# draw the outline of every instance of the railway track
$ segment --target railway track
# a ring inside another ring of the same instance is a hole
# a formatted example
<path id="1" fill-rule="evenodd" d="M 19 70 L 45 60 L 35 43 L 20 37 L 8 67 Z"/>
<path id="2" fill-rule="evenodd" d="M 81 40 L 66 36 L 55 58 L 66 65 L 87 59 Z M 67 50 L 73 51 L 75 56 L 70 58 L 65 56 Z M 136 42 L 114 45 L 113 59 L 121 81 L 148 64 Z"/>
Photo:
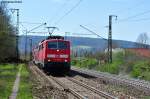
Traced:
<path id="1" fill-rule="evenodd" d="M 98 78 L 106 82 L 107 83 L 109 83 L 115 85 L 121 85 L 134 88 L 137 90 L 139 90 L 143 92 L 147 95 L 150 95 L 150 82 L 149 82 L 142 80 L 130 79 L 125 77 L 114 75 L 113 75 L 106 73 L 99 72 L 91 70 L 85 70 L 84 68 L 84 70 L 77 68 L 72 68 L 72 70 L 78 72 L 82 74 L 84 74 Z"/>
<path id="2" fill-rule="evenodd" d="M 88 85 L 74 79 L 70 77 L 58 77 L 48 76 L 45 74 L 39 69 L 35 66 L 32 66 L 31 69 L 32 71 L 38 75 L 38 76 L 44 78 L 42 79 L 46 79 L 47 82 L 52 84 L 53 81 L 53 86 L 56 86 L 60 88 L 60 85 L 63 92 L 64 91 L 68 93 L 70 93 L 75 97 L 78 99 L 117 99 L 117 98 L 106 93 L 102 91 L 100 91 Z M 54 83 L 55 81 L 55 85 Z"/>
<path id="3" fill-rule="evenodd" d="M 71 81 L 76 83 L 94 92 L 101 96 L 102 96 L 108 99 L 117 99 L 117 98 L 113 96 L 108 94 L 108 93 L 95 89 L 95 88 L 83 83 L 84 82 L 80 82 L 77 80 L 76 79 L 67 77 L 67 79 L 71 80 Z"/>

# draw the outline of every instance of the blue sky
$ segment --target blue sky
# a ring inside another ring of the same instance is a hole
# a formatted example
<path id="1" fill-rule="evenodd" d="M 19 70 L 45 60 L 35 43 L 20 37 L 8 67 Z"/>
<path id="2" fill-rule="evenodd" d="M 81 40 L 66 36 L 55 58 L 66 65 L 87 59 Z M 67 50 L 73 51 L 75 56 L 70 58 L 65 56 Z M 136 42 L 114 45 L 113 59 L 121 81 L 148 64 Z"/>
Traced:
<path id="1" fill-rule="evenodd" d="M 80 27 L 79 25 L 83 25 L 94 31 L 100 35 L 106 38 L 107 38 L 108 30 L 107 26 L 108 24 L 108 16 L 111 15 L 115 15 L 119 16 L 117 21 L 113 20 L 113 32 L 112 30 L 113 39 L 118 39 L 122 40 L 135 41 L 140 33 L 146 32 L 150 37 L 150 12 L 146 12 L 150 10 L 150 0 L 82 0 L 80 4 L 70 13 L 57 23 L 58 20 L 68 12 L 71 8 L 77 4 L 80 0 L 23 0 L 23 4 L 9 4 L 8 7 L 11 8 L 19 8 L 20 10 L 20 22 L 42 23 L 46 22 L 48 27 L 49 26 L 55 26 L 59 28 L 59 31 L 55 31 L 55 35 L 56 34 L 64 35 L 65 32 L 70 32 L 69 36 L 74 34 L 73 33 L 87 34 L 91 34 L 90 33 Z M 20 35 L 27 27 L 27 30 L 29 30 L 39 25 L 40 24 L 32 24 L 22 23 L 20 30 Z M 16 21 L 16 16 L 15 12 L 12 16 L 12 17 L 14 24 Z M 34 31 L 48 31 L 43 27 L 42 27 Z M 135 15 L 139 15 L 136 17 L 131 17 Z M 97 36 L 93 36 L 89 35 L 89 37 L 95 37 Z M 142 13 L 145 12 L 147 13 L 143 14 L 139 14 Z M 22 27 L 23 24 L 25 28 Z M 123 21 L 121 20 L 126 19 Z"/>

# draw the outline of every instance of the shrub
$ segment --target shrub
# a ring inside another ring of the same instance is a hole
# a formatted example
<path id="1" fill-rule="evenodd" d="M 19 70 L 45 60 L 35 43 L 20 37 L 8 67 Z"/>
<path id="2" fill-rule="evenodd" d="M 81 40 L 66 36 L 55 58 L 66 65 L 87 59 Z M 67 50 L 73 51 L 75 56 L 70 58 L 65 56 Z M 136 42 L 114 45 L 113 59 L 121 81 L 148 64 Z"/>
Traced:
<path id="1" fill-rule="evenodd" d="M 150 61 L 137 61 L 139 62 L 135 62 L 133 66 L 133 71 L 131 72 L 131 76 L 137 78 L 141 78 L 146 80 L 150 80 Z"/>
<path id="2" fill-rule="evenodd" d="M 116 61 L 111 64 L 109 64 L 103 65 L 98 67 L 97 69 L 103 72 L 108 72 L 114 74 L 118 74 L 119 73 L 120 65 L 123 63 L 119 61 Z"/>
<path id="3" fill-rule="evenodd" d="M 77 59 L 72 59 L 72 65 L 74 65 L 81 68 L 87 68 L 91 69 L 95 67 L 97 64 L 98 63 L 96 59 L 90 58 L 82 58 L 81 60 Z"/>

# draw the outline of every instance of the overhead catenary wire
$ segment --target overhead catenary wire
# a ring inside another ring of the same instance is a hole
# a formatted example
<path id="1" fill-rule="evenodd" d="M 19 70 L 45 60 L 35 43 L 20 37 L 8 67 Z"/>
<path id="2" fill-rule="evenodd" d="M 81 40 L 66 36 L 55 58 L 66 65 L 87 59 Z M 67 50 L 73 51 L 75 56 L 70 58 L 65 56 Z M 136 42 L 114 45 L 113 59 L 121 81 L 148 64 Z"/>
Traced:
<path id="1" fill-rule="evenodd" d="M 123 21 L 126 22 L 137 22 L 146 21 L 150 21 L 150 17 L 148 18 L 149 17 L 145 18 L 141 18 L 128 21 Z"/>
<path id="2" fill-rule="evenodd" d="M 107 39 L 99 35 L 91 30 L 87 28 L 82 25 L 79 26 L 81 27 L 92 33 L 97 36 L 105 40 L 107 40 Z"/>
<path id="3" fill-rule="evenodd" d="M 130 16 L 126 18 L 119 20 L 119 22 L 122 22 L 127 21 L 131 19 L 133 19 L 137 17 L 142 16 L 146 14 L 150 13 L 150 10 L 145 11 L 140 13 L 138 13 L 132 16 Z"/>
<path id="4" fill-rule="evenodd" d="M 146 21 L 150 20 L 150 18 L 140 18 L 142 19 L 130 20 L 133 22 Z"/>
<path id="5" fill-rule="evenodd" d="M 43 24 L 41 23 L 33 22 L 32 22 L 23 21 L 19 23 L 23 24 Z"/>
<path id="6" fill-rule="evenodd" d="M 128 11 L 136 8 L 144 4 L 146 2 L 142 0 L 142 1 L 138 3 L 133 5 L 130 7 L 123 9 L 120 10 L 120 8 L 117 12 L 116 10 L 115 13 L 120 13 L 118 14 L 123 13 L 126 11 Z"/>
<path id="7" fill-rule="evenodd" d="M 69 1 L 71 0 L 66 0 L 66 2 L 65 2 L 57 9 L 55 14 L 54 14 L 50 20 L 50 25 L 52 22 L 60 12 L 64 9 L 68 2 Z"/>
<path id="8" fill-rule="evenodd" d="M 74 9 L 78 7 L 79 5 L 83 0 L 79 0 L 74 6 L 61 17 L 55 22 L 55 26 L 56 25 L 62 20 L 63 20 L 64 17 L 71 13 Z"/>

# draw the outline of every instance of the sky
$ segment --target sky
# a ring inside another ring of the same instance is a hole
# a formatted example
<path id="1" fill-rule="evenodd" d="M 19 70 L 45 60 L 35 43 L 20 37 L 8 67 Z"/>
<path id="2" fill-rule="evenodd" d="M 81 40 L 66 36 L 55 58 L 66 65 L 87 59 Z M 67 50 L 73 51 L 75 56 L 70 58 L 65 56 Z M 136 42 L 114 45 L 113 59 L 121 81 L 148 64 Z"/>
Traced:
<path id="1" fill-rule="evenodd" d="M 150 38 L 150 36 L 150 0 L 23 0 L 23 4 L 8 4 L 8 9 L 13 8 L 19 8 L 20 10 L 20 35 L 24 33 L 27 28 L 27 31 L 31 30 L 35 27 L 39 26 L 42 23 L 46 23 L 48 24 L 32 31 L 33 32 L 43 32 L 43 33 L 33 34 L 36 35 L 49 35 L 44 33 L 48 30 L 44 27 L 50 26 L 59 28 L 59 30 L 55 30 L 54 34 L 59 35 L 65 35 L 66 31 L 70 33 L 66 33 L 66 35 L 71 36 L 93 37 L 98 37 L 95 35 L 88 35 L 91 34 L 91 33 L 84 29 L 79 26 L 82 25 L 97 33 L 98 34 L 103 37 L 106 38 L 108 37 L 108 27 L 109 20 L 108 22 L 109 15 L 114 15 L 118 16 L 116 21 L 114 17 L 112 23 L 112 38 L 114 39 L 132 41 L 136 41 L 137 37 L 142 33 L 147 33 Z M 12 20 L 15 25 L 16 22 L 16 13 L 9 12 L 12 17 Z"/>

